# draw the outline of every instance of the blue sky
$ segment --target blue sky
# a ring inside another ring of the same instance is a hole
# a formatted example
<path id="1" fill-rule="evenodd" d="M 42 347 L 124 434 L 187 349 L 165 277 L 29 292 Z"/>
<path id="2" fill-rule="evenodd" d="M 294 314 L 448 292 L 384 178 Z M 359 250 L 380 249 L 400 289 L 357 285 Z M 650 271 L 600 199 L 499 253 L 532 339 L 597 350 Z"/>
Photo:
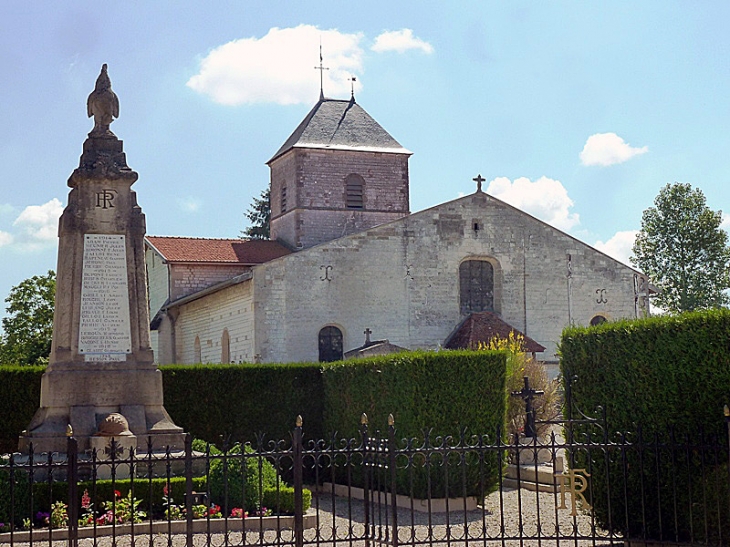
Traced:
<path id="1" fill-rule="evenodd" d="M 148 234 L 235 238 L 247 224 L 243 213 L 269 182 L 266 163 L 319 98 L 319 40 L 326 68 L 324 90 L 327 97 L 348 98 L 353 75 L 357 102 L 413 154 L 410 164 L 412 212 L 474 192 L 473 177 L 483 174 L 487 191 L 627 262 L 634 232 L 661 187 L 672 181 L 688 182 L 704 191 L 711 208 L 730 212 L 728 177 L 730 173 L 730 2 L 581 2 L 357 2 L 164 2 L 10 2 L 0 5 L 0 224 L 0 298 L 23 279 L 55 268 L 57 218 L 66 203 L 68 177 L 78 164 L 82 143 L 94 124 L 86 117 L 86 99 L 104 62 L 122 108 L 111 128 L 123 141 L 129 165 L 141 175 L 134 187 L 146 216 Z"/>

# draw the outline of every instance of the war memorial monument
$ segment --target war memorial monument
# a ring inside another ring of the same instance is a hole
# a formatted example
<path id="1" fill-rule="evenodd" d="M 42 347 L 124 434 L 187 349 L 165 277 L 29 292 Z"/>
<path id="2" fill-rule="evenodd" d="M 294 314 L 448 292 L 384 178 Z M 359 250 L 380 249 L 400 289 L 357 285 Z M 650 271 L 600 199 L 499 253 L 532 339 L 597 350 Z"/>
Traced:
<path id="1" fill-rule="evenodd" d="M 150 337 L 143 240 L 145 233 L 145 217 L 131 188 L 139 175 L 127 165 L 122 143 L 108 127 L 119 114 L 119 101 L 112 88 L 105 64 L 88 99 L 87 114 L 94 119 L 94 127 L 84 143 L 79 165 L 70 176 L 68 203 L 60 219 L 56 293 L 52 346 L 49 365 L 41 380 L 40 405 L 27 429 L 20 435 L 19 450 L 28 454 L 31 444 L 34 452 L 66 452 L 66 436 L 72 432 L 78 441 L 79 451 L 104 448 L 112 438 L 121 446 L 144 452 L 151 446 L 154 451 L 183 448 L 184 432 L 170 418 L 163 405 L 162 375 L 154 363 Z"/>

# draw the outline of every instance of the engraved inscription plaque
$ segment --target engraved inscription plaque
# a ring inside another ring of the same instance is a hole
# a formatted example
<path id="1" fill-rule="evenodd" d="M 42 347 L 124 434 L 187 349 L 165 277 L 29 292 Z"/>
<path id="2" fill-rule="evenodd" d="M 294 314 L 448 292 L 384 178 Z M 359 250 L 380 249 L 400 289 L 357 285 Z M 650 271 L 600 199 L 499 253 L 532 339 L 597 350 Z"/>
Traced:
<path id="1" fill-rule="evenodd" d="M 84 355 L 86 361 L 126 361 L 126 354 L 131 353 L 131 336 L 125 236 L 112 234 L 85 234 L 81 294 L 79 336 L 79 353 Z"/>

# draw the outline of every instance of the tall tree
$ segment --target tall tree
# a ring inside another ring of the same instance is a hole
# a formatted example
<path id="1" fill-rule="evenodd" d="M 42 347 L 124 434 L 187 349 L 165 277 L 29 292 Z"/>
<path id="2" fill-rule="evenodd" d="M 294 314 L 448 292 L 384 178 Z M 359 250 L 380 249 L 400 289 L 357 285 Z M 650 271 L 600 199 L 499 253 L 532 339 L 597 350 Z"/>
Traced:
<path id="1" fill-rule="evenodd" d="M 253 197 L 253 201 L 245 215 L 252 224 L 242 232 L 242 237 L 254 239 L 270 239 L 270 233 L 269 225 L 271 214 L 270 186 L 266 190 L 262 191 L 260 198 Z"/>
<path id="2" fill-rule="evenodd" d="M 52 336 L 56 277 L 54 271 L 50 271 L 44 276 L 34 276 L 13 287 L 5 301 L 8 305 L 6 309 L 8 316 L 2 319 L 3 332 L 0 341 L 0 363 L 7 364 L 34 365 L 47 362 L 50 353 Z"/>
<path id="3" fill-rule="evenodd" d="M 674 183 L 663 187 L 654 201 L 654 205 L 643 212 L 641 229 L 634 243 L 632 259 L 662 291 L 655 301 L 657 305 L 671 312 L 679 312 L 726 306 L 730 300 L 725 292 L 730 286 L 730 248 L 728 244 L 728 235 L 720 226 L 722 219 L 722 211 L 714 211 L 707 207 L 705 197 L 700 189 L 693 189 L 690 184 Z"/>

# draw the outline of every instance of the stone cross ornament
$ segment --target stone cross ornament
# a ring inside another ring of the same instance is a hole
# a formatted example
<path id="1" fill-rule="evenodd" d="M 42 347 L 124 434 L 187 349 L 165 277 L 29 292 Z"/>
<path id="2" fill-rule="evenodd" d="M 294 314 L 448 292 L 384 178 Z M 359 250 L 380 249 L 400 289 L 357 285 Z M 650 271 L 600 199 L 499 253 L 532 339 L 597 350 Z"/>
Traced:
<path id="1" fill-rule="evenodd" d="M 111 82 L 107 72 L 107 64 L 103 64 L 99 75 L 96 82 L 94 91 L 90 94 L 87 100 L 87 115 L 94 118 L 94 127 L 89 136 L 114 136 L 109 127 L 113 120 L 119 116 L 119 99 L 111 88 Z"/>

